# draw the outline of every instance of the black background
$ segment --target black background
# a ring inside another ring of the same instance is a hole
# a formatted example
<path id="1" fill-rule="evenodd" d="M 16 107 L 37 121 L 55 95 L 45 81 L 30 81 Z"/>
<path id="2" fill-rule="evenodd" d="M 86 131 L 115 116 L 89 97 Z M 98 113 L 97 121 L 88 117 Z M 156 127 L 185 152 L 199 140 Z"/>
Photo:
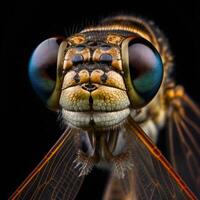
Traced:
<path id="1" fill-rule="evenodd" d="M 1 95 L 2 104 L 1 105 L 1 137 L 0 141 L 1 151 L 1 178 L 0 180 L 2 184 L 1 189 L 0 199 L 7 199 L 8 197 L 37 164 L 60 136 L 61 132 L 57 120 L 57 115 L 47 110 L 34 93 L 29 82 L 27 74 L 27 66 L 32 52 L 39 43 L 48 38 L 57 35 L 64 35 L 68 33 L 81 30 L 81 27 L 95 22 L 104 17 L 119 13 L 121 14 L 126 13 L 139 15 L 151 19 L 156 23 L 169 39 L 175 58 L 175 75 L 177 82 L 184 85 L 189 94 L 198 102 L 200 102 L 199 88 L 200 82 L 199 78 L 200 70 L 199 60 L 200 44 L 199 32 L 200 20 L 200 9 L 195 1 L 183 2 L 179 3 L 164 1 L 147 3 L 144 1 L 127 1 L 106 2 L 102 1 L 84 2 L 80 3 L 73 0 L 63 3 L 56 1 L 52 3 L 50 1 L 44 5 L 31 1 L 27 3 L 14 3 L 10 2 L 2 9 L 1 16 L 2 27 L 1 34 Z M 96 171 L 92 175 L 88 177 L 86 183 L 83 187 L 80 197 L 86 196 L 90 199 L 98 199 L 102 191 L 102 185 L 106 180 L 100 171 Z M 165 152 L 164 141 L 165 139 L 163 135 L 160 144 L 160 148 Z"/>

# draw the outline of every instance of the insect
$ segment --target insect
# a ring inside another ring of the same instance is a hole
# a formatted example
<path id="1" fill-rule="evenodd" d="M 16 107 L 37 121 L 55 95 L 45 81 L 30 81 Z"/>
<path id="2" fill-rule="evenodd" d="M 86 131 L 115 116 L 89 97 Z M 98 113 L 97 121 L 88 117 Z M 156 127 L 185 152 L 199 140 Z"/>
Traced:
<path id="1" fill-rule="evenodd" d="M 91 171 L 94 166 L 110 170 L 111 175 L 103 199 L 108 200 L 117 199 L 149 199 L 196 199 L 200 197 L 200 156 L 199 139 L 200 129 L 199 125 L 200 111 L 196 105 L 185 92 L 183 87 L 176 85 L 175 81 L 171 75 L 173 68 L 173 58 L 167 40 L 160 30 L 152 22 L 132 16 L 119 16 L 104 19 L 96 26 L 87 28 L 66 38 L 62 37 L 55 37 L 44 41 L 38 45 L 31 58 L 29 66 L 29 73 L 31 82 L 38 96 L 42 99 L 49 109 L 60 113 L 62 123 L 66 125 L 66 130 L 42 161 L 13 194 L 10 199 L 14 200 L 47 199 L 71 200 L 75 198 L 83 182 L 85 176 Z M 166 128 L 169 138 L 169 147 L 172 167 L 155 145 L 161 128 Z"/>

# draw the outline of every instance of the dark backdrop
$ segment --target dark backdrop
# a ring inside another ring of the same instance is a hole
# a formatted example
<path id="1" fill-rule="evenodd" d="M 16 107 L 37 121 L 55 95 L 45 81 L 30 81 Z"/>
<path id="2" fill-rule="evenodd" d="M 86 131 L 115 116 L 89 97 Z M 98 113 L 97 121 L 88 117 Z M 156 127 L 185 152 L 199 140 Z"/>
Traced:
<path id="1" fill-rule="evenodd" d="M 200 24 L 200 10 L 196 3 L 192 1 L 188 3 L 177 3 L 166 1 L 162 1 L 148 4 L 144 1 L 124 1 L 108 2 L 100 1 L 86 2 L 67 1 L 63 4 L 57 1 L 43 5 L 37 3 L 33 1 L 26 3 L 14 3 L 10 2 L 2 9 L 1 16 L 2 27 L 1 34 L 1 78 L 2 82 L 1 93 L 2 106 L 1 134 L 1 167 L 4 167 L 1 171 L 1 195 L 0 199 L 6 199 L 37 164 L 60 136 L 61 132 L 57 120 L 57 115 L 47 110 L 34 93 L 30 85 L 27 75 L 27 67 L 30 56 L 35 47 L 42 41 L 50 37 L 57 35 L 64 35 L 69 32 L 80 29 L 85 25 L 93 23 L 105 16 L 109 16 L 118 13 L 131 13 L 143 16 L 153 20 L 164 32 L 169 39 L 175 58 L 176 70 L 175 75 L 177 82 L 183 84 L 190 95 L 198 102 L 200 102 L 199 88 L 200 82 L 199 78 L 200 70 L 199 60 L 200 44 L 199 33 L 198 29 Z M 98 171 L 94 172 L 87 179 L 81 191 L 81 197 L 86 196 L 90 199 L 98 199 L 103 190 L 102 187 L 106 180 L 105 175 Z M 162 135 L 159 146 L 165 152 L 164 144 L 166 138 Z"/>

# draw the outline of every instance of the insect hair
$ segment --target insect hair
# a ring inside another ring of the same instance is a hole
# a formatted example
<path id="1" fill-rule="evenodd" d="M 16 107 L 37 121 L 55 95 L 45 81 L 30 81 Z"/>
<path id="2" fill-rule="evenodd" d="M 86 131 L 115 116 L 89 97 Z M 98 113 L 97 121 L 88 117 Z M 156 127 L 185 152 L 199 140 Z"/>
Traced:
<path id="1" fill-rule="evenodd" d="M 61 130 L 65 130 L 68 126 L 68 124 L 67 124 L 65 119 L 63 118 L 62 114 L 62 110 L 59 110 L 57 113 L 57 121 L 59 124 L 59 126 Z"/>
<path id="2" fill-rule="evenodd" d="M 81 23 L 75 23 L 70 26 L 68 25 L 67 29 L 65 26 L 64 28 L 65 36 L 68 37 L 75 34 L 80 32 L 83 28 L 87 27 L 91 27 L 97 25 L 97 23 L 98 21 L 94 19 L 92 19 L 86 18 L 86 19 L 81 21 Z"/>

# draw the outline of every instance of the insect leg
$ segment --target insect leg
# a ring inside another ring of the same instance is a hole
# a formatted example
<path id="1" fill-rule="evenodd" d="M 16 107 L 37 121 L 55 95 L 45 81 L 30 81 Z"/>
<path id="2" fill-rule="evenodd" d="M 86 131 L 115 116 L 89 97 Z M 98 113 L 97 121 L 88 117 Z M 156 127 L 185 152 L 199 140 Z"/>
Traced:
<path id="1" fill-rule="evenodd" d="M 94 133 L 90 132 L 86 132 L 84 136 L 84 140 L 88 142 L 85 143 L 85 145 L 90 146 L 89 150 L 86 152 L 84 152 L 81 148 L 78 150 L 76 159 L 74 161 L 76 164 L 75 168 L 79 168 L 80 173 L 79 176 L 83 176 L 88 174 L 91 171 L 95 164 L 99 162 L 99 157 L 97 153 L 96 152 L 96 137 Z"/>
<path id="2" fill-rule="evenodd" d="M 123 148 L 120 153 L 114 154 L 114 151 L 117 145 L 117 141 L 119 138 L 119 133 L 112 132 L 108 134 L 112 134 L 114 135 L 109 135 L 109 138 L 107 142 L 106 135 L 107 134 L 101 134 L 99 140 L 99 155 L 102 159 L 107 161 L 112 164 L 114 175 L 120 178 L 122 178 L 125 176 L 125 172 L 129 170 L 133 167 L 133 163 L 131 158 L 129 149 Z M 109 143 L 110 144 L 112 145 L 110 149 Z"/>

